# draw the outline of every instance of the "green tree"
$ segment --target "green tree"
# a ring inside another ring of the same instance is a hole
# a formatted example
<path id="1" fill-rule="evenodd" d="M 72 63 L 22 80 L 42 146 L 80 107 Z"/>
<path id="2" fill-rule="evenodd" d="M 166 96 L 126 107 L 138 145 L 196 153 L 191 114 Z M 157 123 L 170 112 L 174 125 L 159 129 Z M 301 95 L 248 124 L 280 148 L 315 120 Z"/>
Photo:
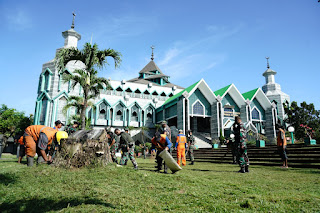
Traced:
<path id="1" fill-rule="evenodd" d="M 113 49 L 99 50 L 97 44 L 91 45 L 90 43 L 86 43 L 83 49 L 79 50 L 76 48 L 67 48 L 60 50 L 56 56 L 56 65 L 59 70 L 64 70 L 68 62 L 73 61 L 81 61 L 86 67 L 82 69 L 76 69 L 73 74 L 64 73 L 62 78 L 64 82 L 72 81 L 71 87 L 73 90 L 78 83 L 83 90 L 83 103 L 80 116 L 81 118 L 82 129 L 85 129 L 86 118 L 85 113 L 88 106 L 88 101 L 93 98 L 97 97 L 100 93 L 100 90 L 105 88 L 109 86 L 108 81 L 104 78 L 97 76 L 98 72 L 97 69 L 101 69 L 107 64 L 107 57 L 111 57 L 114 59 L 115 67 L 116 68 L 120 65 L 121 61 L 121 54 Z"/>
<path id="2" fill-rule="evenodd" d="M 295 137 L 299 139 L 306 137 L 305 132 L 305 128 L 299 125 L 306 125 L 312 128 L 315 132 L 314 137 L 317 141 L 318 142 L 320 142 L 320 110 L 316 110 L 314 106 L 314 104 L 307 104 L 306 102 L 302 102 L 299 107 L 298 103 L 294 101 L 289 105 L 284 104 L 284 108 L 286 115 L 287 113 L 287 117 L 284 121 L 295 128 Z"/>
<path id="3" fill-rule="evenodd" d="M 0 109 L 0 132 L 3 136 L 3 140 L 4 146 L 5 148 L 8 138 L 13 136 L 16 134 L 20 134 L 22 135 L 25 129 L 33 123 L 33 116 L 31 113 L 28 118 L 23 112 L 16 111 L 18 110 L 11 108 L 9 108 L 3 104 Z"/>

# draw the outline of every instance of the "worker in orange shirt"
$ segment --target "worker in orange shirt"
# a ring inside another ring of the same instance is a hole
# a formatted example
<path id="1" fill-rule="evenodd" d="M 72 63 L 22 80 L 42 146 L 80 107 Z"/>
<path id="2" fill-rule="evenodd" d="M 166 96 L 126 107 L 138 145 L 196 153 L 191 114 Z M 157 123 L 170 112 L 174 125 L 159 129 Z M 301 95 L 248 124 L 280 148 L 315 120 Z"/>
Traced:
<path id="1" fill-rule="evenodd" d="M 50 155 L 48 159 L 46 152 L 45 151 L 47 148 L 49 144 L 50 146 L 55 139 L 56 141 L 56 134 L 58 131 L 58 129 L 53 129 L 53 128 L 41 125 L 33 125 L 31 126 L 30 126 L 25 129 L 24 138 L 24 142 L 26 149 L 27 161 L 27 165 L 29 166 L 33 166 L 34 161 L 34 157 L 37 152 L 38 156 L 38 163 L 44 162 L 51 163 L 52 161 Z M 59 136 L 59 141 L 57 142 L 60 142 L 60 138 Z"/>
<path id="2" fill-rule="evenodd" d="M 21 136 L 18 141 L 20 147 L 19 152 L 18 164 L 19 162 L 20 164 L 22 159 L 25 155 L 25 146 L 23 138 L 23 136 Z"/>
<path id="3" fill-rule="evenodd" d="M 151 141 L 153 145 L 152 147 L 157 149 L 156 158 L 157 167 L 156 165 L 157 170 L 155 171 L 159 172 L 162 168 L 162 164 L 163 160 L 159 155 L 163 150 L 165 150 L 169 151 L 172 145 L 172 144 L 167 135 L 166 136 L 167 132 L 165 130 L 161 135 L 159 131 L 157 131 Z M 167 173 L 167 167 L 164 161 L 164 173 Z"/>
<path id="4" fill-rule="evenodd" d="M 182 159 L 182 165 L 185 166 L 186 164 L 186 159 L 185 152 L 187 144 L 187 140 L 185 135 L 183 134 L 183 130 L 179 130 L 179 133 L 177 137 L 176 142 L 175 148 L 177 149 L 177 163 L 180 167 L 180 163 Z"/>

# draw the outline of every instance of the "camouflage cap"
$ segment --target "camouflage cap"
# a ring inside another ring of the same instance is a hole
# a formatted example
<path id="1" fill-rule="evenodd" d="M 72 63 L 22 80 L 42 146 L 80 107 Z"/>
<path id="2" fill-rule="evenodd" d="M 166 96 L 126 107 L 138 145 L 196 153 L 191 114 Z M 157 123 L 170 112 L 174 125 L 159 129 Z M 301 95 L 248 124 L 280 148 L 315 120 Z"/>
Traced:
<path id="1" fill-rule="evenodd" d="M 167 124 L 167 122 L 166 121 L 162 121 L 161 124 Z"/>

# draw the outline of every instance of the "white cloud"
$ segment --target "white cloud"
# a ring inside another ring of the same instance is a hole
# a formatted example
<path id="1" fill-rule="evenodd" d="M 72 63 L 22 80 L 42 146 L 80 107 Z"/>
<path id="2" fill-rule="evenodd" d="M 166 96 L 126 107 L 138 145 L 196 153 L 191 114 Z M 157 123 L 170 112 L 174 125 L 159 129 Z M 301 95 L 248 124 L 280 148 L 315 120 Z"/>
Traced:
<path id="1" fill-rule="evenodd" d="M 100 44 L 106 42 L 109 43 L 115 40 L 123 38 L 130 38 L 139 36 L 145 33 L 145 32 L 152 31 L 154 24 L 156 21 L 154 17 L 146 17 L 140 16 L 142 17 L 127 15 L 127 16 L 115 17 L 102 17 L 100 16 L 96 18 L 94 25 L 89 26 L 89 28 L 86 32 L 85 37 L 91 37 L 91 33 L 94 32 L 93 34 L 94 40 L 98 40 Z"/>
<path id="2" fill-rule="evenodd" d="M 3 14 L 9 28 L 18 31 L 27 29 L 32 27 L 32 21 L 30 15 L 24 10 L 20 8 L 17 8 L 13 9 L 7 9 L 3 10 Z"/>
<path id="3" fill-rule="evenodd" d="M 226 53 L 219 53 L 212 51 L 214 48 L 214 46 L 220 43 L 224 40 L 237 34 L 242 28 L 244 24 L 240 24 L 232 28 L 224 26 L 223 27 L 213 26 L 208 26 L 205 30 L 210 31 L 208 35 L 202 38 L 198 38 L 194 41 L 176 42 L 167 51 L 165 51 L 164 57 L 159 60 L 158 64 L 165 73 L 171 76 L 171 81 L 179 81 L 179 79 L 188 77 L 193 76 L 201 79 L 200 73 L 213 70 L 216 66 L 224 62 L 226 57 Z"/>
<path id="4" fill-rule="evenodd" d="M 176 48 L 172 48 L 168 50 L 165 55 L 163 59 L 158 62 L 158 65 L 165 65 L 169 63 L 173 59 L 181 53 L 181 50 L 179 50 Z"/>

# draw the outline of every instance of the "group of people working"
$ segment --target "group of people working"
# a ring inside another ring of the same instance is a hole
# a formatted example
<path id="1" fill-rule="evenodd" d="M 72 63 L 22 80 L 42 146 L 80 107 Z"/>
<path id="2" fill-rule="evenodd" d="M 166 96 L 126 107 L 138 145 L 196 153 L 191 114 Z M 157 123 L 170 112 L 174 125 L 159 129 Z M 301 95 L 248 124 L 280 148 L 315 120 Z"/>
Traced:
<path id="1" fill-rule="evenodd" d="M 76 121 L 71 127 L 67 128 L 68 133 L 64 131 L 58 131 L 64 124 L 59 120 L 55 122 L 55 127 L 53 128 L 41 125 L 33 125 L 26 128 L 24 133 L 19 140 L 20 145 L 19 164 L 24 155 L 27 154 L 27 165 L 31 167 L 34 163 L 34 158 L 37 153 L 38 157 L 38 163 L 51 163 L 52 159 L 59 146 L 61 139 L 66 139 L 68 135 L 74 133 L 77 129 L 79 125 Z M 129 133 L 128 128 L 123 132 L 119 129 L 117 129 L 113 132 L 107 128 L 106 137 L 110 147 L 111 157 L 114 162 L 121 165 L 126 165 L 128 160 L 130 159 L 135 169 L 139 168 L 134 156 L 135 142 Z M 246 137 L 246 131 L 240 117 L 237 116 L 232 127 L 234 135 L 233 149 L 236 156 L 236 160 L 240 167 L 239 172 L 244 173 L 249 172 L 249 160 L 247 152 Z M 171 135 L 171 129 L 164 120 L 161 125 L 162 128 L 157 131 L 151 141 L 152 143 L 152 149 L 157 149 L 156 158 L 156 171 L 162 170 L 163 160 L 158 154 L 165 150 L 172 154 L 173 146 Z M 186 153 L 189 153 L 191 164 L 189 165 L 194 165 L 194 161 L 195 139 L 190 129 L 187 136 L 184 135 L 182 130 L 179 130 L 179 134 L 177 135 L 174 149 L 177 151 L 177 164 L 185 166 L 186 164 Z M 287 160 L 285 131 L 283 129 L 280 125 L 275 125 L 278 132 L 277 139 L 278 150 L 283 161 L 283 167 L 288 168 Z M 121 150 L 122 152 L 121 159 L 119 164 L 115 153 Z M 164 173 L 167 173 L 167 167 L 164 162 Z M 116 142 L 116 136 L 119 136 L 119 143 Z"/>
<path id="2" fill-rule="evenodd" d="M 19 154 L 18 163 L 21 163 L 22 158 L 26 155 L 27 157 L 27 166 L 33 166 L 34 162 L 34 158 L 37 153 L 38 157 L 37 163 L 47 163 L 49 164 L 52 163 L 53 157 L 58 149 L 61 139 L 65 139 L 68 138 L 68 133 L 71 134 L 75 132 L 79 126 L 78 122 L 74 122 L 74 124 L 70 127 L 66 128 L 67 132 L 65 131 L 59 131 L 64 125 L 59 119 L 55 123 L 55 127 L 50 127 L 42 125 L 32 125 L 26 128 L 23 135 L 18 139 L 19 147 Z"/>
<path id="3" fill-rule="evenodd" d="M 106 134 L 110 148 L 111 157 L 114 162 L 120 165 L 126 165 L 128 160 L 130 159 L 135 169 L 138 169 L 138 165 L 135 159 L 134 154 L 135 142 L 128 132 L 128 129 L 122 132 L 117 128 L 113 133 L 108 127 Z M 155 134 L 151 141 L 152 143 L 152 150 L 157 149 L 156 156 L 156 170 L 158 172 L 164 168 L 164 173 L 167 173 L 167 167 L 163 160 L 159 155 L 163 150 L 167 150 L 171 155 L 173 148 L 171 136 L 171 130 L 165 121 L 161 123 L 161 127 Z M 192 166 L 194 163 L 194 158 L 195 140 L 190 130 L 187 138 L 184 134 L 182 130 L 179 130 L 179 133 L 177 137 L 176 142 L 175 148 L 177 151 L 177 161 L 178 165 L 186 165 L 186 153 L 189 152 Z M 118 161 L 116 155 L 118 151 L 122 151 L 120 163 Z M 119 136 L 119 142 L 117 142 L 116 136 Z"/>

